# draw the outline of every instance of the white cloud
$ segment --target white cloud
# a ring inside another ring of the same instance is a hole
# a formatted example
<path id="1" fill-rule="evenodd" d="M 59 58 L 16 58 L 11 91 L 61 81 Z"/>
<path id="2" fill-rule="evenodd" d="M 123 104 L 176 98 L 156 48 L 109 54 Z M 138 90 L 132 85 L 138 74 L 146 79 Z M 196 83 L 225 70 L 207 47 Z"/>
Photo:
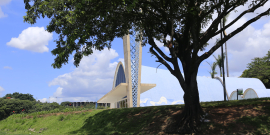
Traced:
<path id="1" fill-rule="evenodd" d="M 54 97 L 59 97 L 56 102 L 63 101 L 87 101 L 85 100 L 91 101 L 95 101 L 102 97 L 105 94 L 111 91 L 116 67 L 119 62 L 110 63 L 110 60 L 118 57 L 118 53 L 113 49 L 111 47 L 110 52 L 106 47 L 104 50 L 100 51 L 93 49 L 93 54 L 83 58 L 80 63 L 79 67 L 74 69 L 72 72 L 61 75 L 53 79 L 48 85 L 51 86 L 55 85 L 59 85 L 56 91 L 50 99 L 50 102 L 57 99 Z M 123 62 L 123 58 L 119 58 L 118 60 Z"/>
<path id="2" fill-rule="evenodd" d="M 260 29 L 256 29 L 250 25 L 245 29 L 227 41 L 228 60 L 230 77 L 239 77 L 246 68 L 248 63 L 252 63 L 251 62 L 255 57 L 259 57 L 261 58 L 265 56 L 270 49 L 269 47 L 270 41 L 270 33 L 269 35 L 270 27 L 270 21 L 269 21 Z M 206 50 L 207 51 L 212 48 L 217 37 L 219 38 L 219 36 L 217 36 L 212 39 L 208 41 L 209 45 Z M 208 59 L 203 62 L 204 64 L 208 66 L 207 69 L 210 69 L 210 66 L 205 62 L 207 61 L 211 63 L 215 61 L 214 57 L 210 56 Z M 232 27 L 234 27 L 233 29 L 229 28 L 228 31 L 235 29 L 244 23 L 241 20 L 239 23 Z M 221 52 L 220 48 L 213 53 L 216 57 L 221 54 Z M 219 69 L 217 66 L 216 70 L 219 76 Z M 226 59 L 224 65 L 226 70 Z M 224 51 L 225 53 L 225 45 L 223 45 Z"/>
<path id="3" fill-rule="evenodd" d="M 1 0 L 0 2 L 0 6 L 3 5 L 9 4 L 8 3 L 12 0 Z"/>
<path id="4" fill-rule="evenodd" d="M 59 87 L 58 87 L 56 91 L 53 95 L 55 97 L 59 97 L 63 94 L 62 93 L 63 88 Z"/>
<path id="5" fill-rule="evenodd" d="M 3 95 L 2 94 L 2 93 L 4 90 L 4 88 L 0 86 L 0 95 Z M 1 97 L 2 97 L 2 96 L 1 96 Z"/>
<path id="6" fill-rule="evenodd" d="M 3 18 L 9 16 L 6 14 L 4 14 L 0 6 L 0 18 Z"/>
<path id="7" fill-rule="evenodd" d="M 53 34 L 46 31 L 45 31 L 44 27 L 30 27 L 22 31 L 18 38 L 13 38 L 6 44 L 8 45 L 17 48 L 25 50 L 30 50 L 28 51 L 43 53 L 43 52 L 47 52 L 50 50 L 46 47 L 48 44 L 49 40 L 53 40 L 52 39 Z"/>
<path id="8" fill-rule="evenodd" d="M 161 50 L 162 47 L 165 53 L 169 53 L 169 49 L 166 47 L 164 47 L 164 43 L 160 42 L 154 38 L 154 41 L 156 44 Z M 170 36 L 168 35 L 167 34 L 166 41 L 169 40 L 170 40 Z"/>
<path id="9" fill-rule="evenodd" d="M 6 66 L 5 65 L 4 69 L 12 69 L 12 67 Z"/>
<path id="10" fill-rule="evenodd" d="M 178 101 L 174 101 L 171 103 L 172 105 L 177 104 L 182 104 L 183 103 L 184 105 L 184 101 L 182 100 L 176 100 Z"/>
<path id="11" fill-rule="evenodd" d="M 0 0 L 0 5 L 1 6 L 8 4 L 11 0 Z M 0 18 L 3 18 L 9 16 L 6 14 L 4 14 L 1 8 L 0 6 L 0 8 Z"/>
<path id="12" fill-rule="evenodd" d="M 166 105 L 167 103 L 167 99 L 166 98 L 162 96 L 158 102 L 150 101 L 150 104 L 154 106 L 157 105 L 158 105 L 164 102 Z"/>

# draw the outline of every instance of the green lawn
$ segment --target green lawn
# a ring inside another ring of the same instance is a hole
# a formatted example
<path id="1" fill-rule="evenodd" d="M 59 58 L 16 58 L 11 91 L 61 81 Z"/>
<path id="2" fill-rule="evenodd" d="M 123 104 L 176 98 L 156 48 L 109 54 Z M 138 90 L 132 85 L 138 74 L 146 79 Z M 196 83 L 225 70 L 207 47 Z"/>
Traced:
<path id="1" fill-rule="evenodd" d="M 108 109 L 93 109 L 91 112 L 85 108 L 68 108 L 64 110 L 57 110 L 46 112 L 37 112 L 30 114 L 16 114 L 9 117 L 5 119 L 0 121 L 0 135 L 7 135 L 11 134 L 18 135 L 24 135 L 29 134 L 33 135 L 37 134 L 42 135 L 52 135 L 85 134 L 148 134 L 150 133 L 155 134 L 159 133 L 162 129 L 162 124 L 165 121 L 169 121 L 173 118 L 172 113 L 177 111 L 183 108 L 183 105 L 169 105 L 167 106 L 139 107 L 137 108 Z M 261 105 L 270 103 L 270 98 L 266 98 L 262 99 L 258 99 L 246 100 L 221 102 L 209 102 L 201 103 L 203 108 L 208 108 L 226 106 Z M 258 129 L 254 134 L 266 133 L 270 133 L 270 127 L 269 125 L 270 119 L 269 115 L 265 116 L 261 116 L 254 118 L 248 117 L 244 117 L 236 121 L 258 125 Z M 222 125 L 215 124 L 210 122 L 203 125 L 204 129 L 208 129 L 211 124 L 217 127 L 226 129 L 229 127 L 222 127 Z M 65 113 L 72 112 L 74 111 L 81 111 L 81 113 L 75 114 L 67 114 L 56 116 L 55 117 L 54 113 L 64 112 Z M 49 114 L 52 116 L 42 117 L 37 117 L 40 115 L 47 115 Z M 270 106 L 267 106 L 262 109 L 270 110 Z M 21 117 L 32 116 L 32 118 L 23 118 Z M 261 120 L 266 120 L 266 122 L 262 122 Z M 31 131 L 28 129 L 34 129 Z"/>

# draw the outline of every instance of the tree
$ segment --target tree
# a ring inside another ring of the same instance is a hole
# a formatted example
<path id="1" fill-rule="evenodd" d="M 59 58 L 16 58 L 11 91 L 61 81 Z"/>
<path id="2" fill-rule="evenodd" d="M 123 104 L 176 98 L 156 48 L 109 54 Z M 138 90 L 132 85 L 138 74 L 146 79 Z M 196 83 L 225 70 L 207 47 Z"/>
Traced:
<path id="1" fill-rule="evenodd" d="M 225 42 L 240 32 L 252 23 L 269 14 L 270 8 L 245 23 L 222 39 L 209 50 L 200 56 L 198 56 L 198 50 L 202 51 L 209 40 L 213 37 L 222 32 L 232 25 L 244 15 L 252 12 L 265 4 L 268 0 L 253 0 L 248 9 L 243 12 L 230 23 L 219 29 L 218 28 L 222 18 L 239 6 L 247 4 L 247 0 L 232 0 L 228 1 L 206 0 L 169 0 L 121 0 L 112 0 L 108 1 L 94 0 L 35 0 L 32 6 L 29 3 L 30 0 L 24 0 L 27 13 L 23 21 L 32 24 L 36 23 L 37 17 L 46 17 L 51 18 L 51 22 L 47 27 L 47 31 L 51 32 L 55 31 L 59 36 L 59 40 L 56 40 L 57 46 L 51 53 L 56 56 L 52 65 L 54 68 L 59 68 L 68 62 L 69 55 L 76 50 L 74 57 L 74 64 L 77 68 L 83 56 L 87 56 L 93 53 L 92 48 L 95 47 L 98 51 L 102 50 L 106 47 L 110 48 L 114 38 L 118 37 L 122 37 L 128 33 L 133 34 L 132 27 L 136 31 L 140 31 L 139 35 L 136 40 L 142 39 L 142 47 L 146 46 L 146 43 L 150 44 L 150 51 L 158 60 L 156 61 L 166 66 L 170 73 L 177 78 L 184 92 L 184 97 L 185 106 L 178 120 L 181 133 L 188 132 L 186 133 L 196 132 L 201 123 L 200 120 L 204 113 L 200 104 L 198 88 L 196 79 L 198 71 L 199 65 L 219 48 Z M 172 42 L 172 47 L 169 48 L 171 57 L 165 55 L 158 47 L 154 41 L 154 38 L 162 42 L 165 46 Z M 216 9 L 220 9 L 218 17 L 214 19 L 211 17 Z M 178 58 L 183 66 L 184 77 L 183 77 L 178 64 Z M 211 19 L 213 21 L 204 33 L 200 30 L 206 27 Z M 168 36 L 171 37 L 169 42 L 164 39 Z M 173 63 L 173 70 L 167 62 Z"/>
<path id="2" fill-rule="evenodd" d="M 212 65 L 211 65 L 207 62 L 210 66 L 212 71 L 209 72 L 212 78 L 214 78 L 215 74 L 217 74 L 217 71 L 216 73 L 215 69 L 217 65 L 216 61 L 215 63 L 214 61 Z"/>
<path id="3" fill-rule="evenodd" d="M 217 64 L 220 69 L 220 77 L 222 77 L 222 71 L 221 73 L 222 65 L 222 58 L 219 54 L 217 59 L 214 55 L 213 56 L 215 57 L 216 61 Z M 225 54 L 223 54 L 223 62 L 225 58 Z"/>
<path id="4" fill-rule="evenodd" d="M 16 92 L 12 93 L 14 94 L 9 93 L 11 94 L 7 94 L 2 98 L 6 99 L 4 98 L 10 97 L 15 99 L 26 100 L 35 101 L 35 98 L 34 100 L 33 95 L 29 94 L 30 93 L 24 94 Z"/>
<path id="5" fill-rule="evenodd" d="M 68 101 L 64 101 L 66 102 L 61 102 L 61 104 L 59 105 L 64 106 L 73 106 L 73 103 Z"/>
<path id="6" fill-rule="evenodd" d="M 261 58 L 255 57 L 251 63 L 248 63 L 247 69 L 245 70 L 244 71 L 240 77 L 251 78 L 257 78 L 261 80 L 267 89 L 269 89 L 270 87 L 270 61 L 269 63 L 270 57 L 270 51 L 268 51 L 268 53 L 265 57 Z"/>
<path id="7" fill-rule="evenodd" d="M 227 45 L 225 41 L 225 49 L 226 63 L 227 77 L 229 77 L 229 73 L 228 62 L 227 47 Z M 223 27 L 224 27 L 227 21 L 227 19 L 230 13 L 228 13 L 222 20 L 221 22 Z M 226 37 L 227 36 L 226 32 L 224 29 L 223 33 Z"/>

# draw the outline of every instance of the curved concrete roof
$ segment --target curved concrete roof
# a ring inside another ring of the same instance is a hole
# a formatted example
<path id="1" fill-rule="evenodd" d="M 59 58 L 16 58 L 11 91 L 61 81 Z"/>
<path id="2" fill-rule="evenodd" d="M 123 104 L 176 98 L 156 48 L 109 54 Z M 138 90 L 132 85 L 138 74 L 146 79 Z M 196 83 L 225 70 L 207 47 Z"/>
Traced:
<path id="1" fill-rule="evenodd" d="M 255 89 L 256 92 L 259 98 L 268 97 L 270 97 L 270 89 Z"/>
<path id="2" fill-rule="evenodd" d="M 141 83 L 153 83 L 157 86 L 141 94 L 141 106 L 165 105 L 178 104 L 184 104 L 183 97 L 184 93 L 176 77 L 171 74 L 169 70 L 159 69 L 151 67 L 142 66 L 141 77 Z M 224 94 L 223 90 L 222 83 L 223 78 L 218 79 L 214 79 L 205 77 L 197 76 L 197 80 L 200 100 L 201 102 L 214 101 L 224 101 Z M 232 92 L 239 88 L 242 88 L 244 93 L 247 89 L 251 88 L 255 90 L 259 97 L 270 97 L 270 88 L 268 91 L 264 85 L 259 79 L 255 78 L 245 78 L 225 77 L 226 88 L 227 90 L 227 95 L 230 96 Z"/>
<path id="3" fill-rule="evenodd" d="M 259 79 L 255 78 L 239 78 L 229 77 L 225 77 L 226 88 L 228 93 L 231 93 L 236 90 L 240 88 L 244 89 L 243 90 L 243 94 L 248 88 L 251 88 L 255 90 L 256 91 L 258 89 L 266 89 L 266 87 L 264 85 Z"/>

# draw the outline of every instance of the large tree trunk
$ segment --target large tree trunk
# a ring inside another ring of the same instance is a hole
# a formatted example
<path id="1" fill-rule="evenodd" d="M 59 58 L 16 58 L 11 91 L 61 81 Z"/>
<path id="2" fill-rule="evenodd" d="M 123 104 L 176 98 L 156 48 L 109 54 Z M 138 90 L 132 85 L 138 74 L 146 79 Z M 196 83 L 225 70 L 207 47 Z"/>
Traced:
<path id="1" fill-rule="evenodd" d="M 184 92 L 185 90 L 185 93 L 183 97 L 184 99 L 185 105 L 184 109 L 182 113 L 179 117 L 180 118 L 179 120 L 178 127 L 180 127 L 179 133 L 194 133 L 198 131 L 201 123 L 201 121 L 200 121 L 204 114 L 200 104 L 199 95 L 197 84 L 197 74 L 196 72 L 194 73 L 188 77 L 189 76 L 185 76 L 185 82 L 186 86 Z"/>

